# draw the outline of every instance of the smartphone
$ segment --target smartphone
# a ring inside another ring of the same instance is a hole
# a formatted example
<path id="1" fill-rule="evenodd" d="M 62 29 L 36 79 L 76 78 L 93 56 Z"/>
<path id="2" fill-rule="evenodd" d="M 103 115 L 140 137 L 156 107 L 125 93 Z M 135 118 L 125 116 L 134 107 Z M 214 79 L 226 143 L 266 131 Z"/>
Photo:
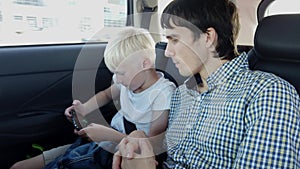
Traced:
<path id="1" fill-rule="evenodd" d="M 71 117 L 73 125 L 74 126 L 77 131 L 78 129 L 78 131 L 82 129 L 82 125 L 81 125 L 77 116 L 77 112 L 76 114 L 75 110 L 72 110 L 70 111 L 72 118 Z"/>

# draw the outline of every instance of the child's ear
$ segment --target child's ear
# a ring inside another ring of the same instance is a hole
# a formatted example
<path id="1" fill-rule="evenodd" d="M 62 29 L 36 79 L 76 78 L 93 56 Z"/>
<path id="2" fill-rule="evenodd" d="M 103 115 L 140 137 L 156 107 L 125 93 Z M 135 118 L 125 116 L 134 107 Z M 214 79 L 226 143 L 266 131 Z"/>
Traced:
<path id="1" fill-rule="evenodd" d="M 143 67 L 144 69 L 148 69 L 152 67 L 152 63 L 150 59 L 148 57 L 144 57 L 146 58 L 143 60 Z"/>

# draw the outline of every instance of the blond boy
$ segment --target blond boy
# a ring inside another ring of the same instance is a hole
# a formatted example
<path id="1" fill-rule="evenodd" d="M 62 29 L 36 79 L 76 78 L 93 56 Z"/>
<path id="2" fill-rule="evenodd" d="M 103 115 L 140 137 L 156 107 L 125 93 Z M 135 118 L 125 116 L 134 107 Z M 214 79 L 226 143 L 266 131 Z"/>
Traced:
<path id="1" fill-rule="evenodd" d="M 113 84 L 108 88 L 98 93 L 83 104 L 78 100 L 74 100 L 72 105 L 65 110 L 65 115 L 69 118 L 71 117 L 70 110 L 74 110 L 84 116 L 96 109 L 108 103 L 112 100 L 120 99 L 121 108 L 113 118 L 111 123 L 111 127 L 107 127 L 100 124 L 93 123 L 82 129 L 76 132 L 79 136 L 86 137 L 93 142 L 83 146 L 81 145 L 72 146 L 68 145 L 44 152 L 43 154 L 27 160 L 16 163 L 12 168 L 44 168 L 51 168 L 62 167 L 79 168 L 84 166 L 84 168 L 97 168 L 106 167 L 111 168 L 112 153 L 107 150 L 114 151 L 114 146 L 126 136 L 124 121 L 128 121 L 135 125 L 136 129 L 142 130 L 150 137 L 158 135 L 166 130 L 171 96 L 175 87 L 173 83 L 164 78 L 163 74 L 155 70 L 155 44 L 149 32 L 143 29 L 130 27 L 126 27 L 115 36 L 107 45 L 104 55 L 104 60 L 109 70 L 114 73 L 113 78 Z M 83 154 L 77 155 L 78 151 L 78 150 L 89 149 L 89 152 Z M 101 158 L 107 159 L 105 164 L 101 164 Z M 86 159 L 96 161 L 94 166 Z M 94 154 L 98 154 L 96 159 Z M 101 157 L 108 155 L 110 157 Z M 76 153 L 72 153 L 76 149 Z"/>

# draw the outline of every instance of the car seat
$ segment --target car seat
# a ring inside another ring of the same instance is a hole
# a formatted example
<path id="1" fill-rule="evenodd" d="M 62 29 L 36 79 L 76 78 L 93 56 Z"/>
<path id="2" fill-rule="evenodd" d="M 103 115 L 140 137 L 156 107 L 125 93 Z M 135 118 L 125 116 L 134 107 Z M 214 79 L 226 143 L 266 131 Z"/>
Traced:
<path id="1" fill-rule="evenodd" d="M 250 69 L 256 70 L 260 70 L 273 73 L 278 76 L 286 80 L 292 84 L 296 89 L 299 95 L 300 91 L 300 14 L 288 14 L 284 15 L 275 15 L 266 17 L 262 19 L 259 23 L 255 33 L 254 42 L 254 47 L 248 52 L 249 58 L 249 63 Z"/>

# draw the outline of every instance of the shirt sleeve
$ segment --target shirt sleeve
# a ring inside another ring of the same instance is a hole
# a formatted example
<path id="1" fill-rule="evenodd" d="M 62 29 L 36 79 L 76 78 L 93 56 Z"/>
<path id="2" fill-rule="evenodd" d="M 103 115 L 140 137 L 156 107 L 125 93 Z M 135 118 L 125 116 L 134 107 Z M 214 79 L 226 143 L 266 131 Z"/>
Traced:
<path id="1" fill-rule="evenodd" d="M 299 101 L 299 97 L 293 87 L 283 82 L 278 83 L 272 83 L 260 93 L 248 108 L 245 117 L 245 136 L 239 147 L 235 162 L 235 168 L 300 168 L 300 140 L 299 142 L 300 137 L 299 132 L 300 132 Z"/>
<path id="2" fill-rule="evenodd" d="M 170 103 L 172 95 L 174 91 L 175 87 L 171 85 L 169 85 L 162 89 L 158 90 L 159 92 L 157 96 L 154 100 L 152 104 L 152 110 L 156 111 L 161 110 L 169 110 L 170 108 Z"/>

